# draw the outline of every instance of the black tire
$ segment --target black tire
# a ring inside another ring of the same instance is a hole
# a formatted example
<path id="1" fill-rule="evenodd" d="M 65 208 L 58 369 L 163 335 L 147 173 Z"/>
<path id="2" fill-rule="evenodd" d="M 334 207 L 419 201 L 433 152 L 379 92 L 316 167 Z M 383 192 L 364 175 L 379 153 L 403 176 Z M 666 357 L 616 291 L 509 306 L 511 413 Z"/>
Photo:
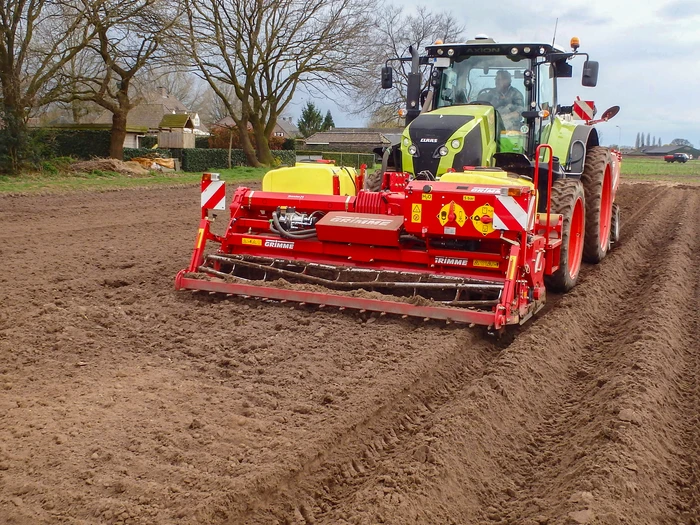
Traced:
<path id="1" fill-rule="evenodd" d="M 574 287 L 579 277 L 583 250 L 582 242 L 578 244 L 578 254 L 572 253 L 571 247 L 572 221 L 577 202 L 581 200 L 581 207 L 578 212 L 581 216 L 580 235 L 585 231 L 585 193 L 581 181 L 574 179 L 559 179 L 552 184 L 551 205 L 552 213 L 563 214 L 563 227 L 559 266 L 558 270 L 550 276 L 545 276 L 545 283 L 548 289 L 561 293 L 566 292 Z"/>
<path id="2" fill-rule="evenodd" d="M 613 203 L 612 210 L 611 224 L 610 239 L 611 247 L 619 243 L 621 223 L 620 218 L 620 209 L 618 203 Z"/>
<path id="3" fill-rule="evenodd" d="M 609 172 L 609 152 L 607 148 L 597 146 L 587 149 L 584 171 L 581 177 L 584 189 L 586 201 L 586 231 L 584 243 L 584 261 L 591 263 L 599 263 L 605 256 L 609 248 L 610 226 L 612 203 L 612 182 Z M 608 226 L 601 231 L 601 221 L 605 221 Z M 607 210 L 600 210 L 606 203 Z M 607 202 L 604 194 L 607 191 Z"/>

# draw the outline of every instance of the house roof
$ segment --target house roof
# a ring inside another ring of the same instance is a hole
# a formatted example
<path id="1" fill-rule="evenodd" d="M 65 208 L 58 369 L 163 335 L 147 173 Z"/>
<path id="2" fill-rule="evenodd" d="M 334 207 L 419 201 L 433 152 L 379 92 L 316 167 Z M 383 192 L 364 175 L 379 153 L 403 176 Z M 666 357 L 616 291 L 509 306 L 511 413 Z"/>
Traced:
<path id="1" fill-rule="evenodd" d="M 666 155 L 676 153 L 690 153 L 694 155 L 694 156 L 700 153 L 700 150 L 691 146 L 685 145 L 665 145 L 667 146 L 655 147 L 646 147 L 642 149 L 643 153 L 649 155 Z"/>
<path id="2" fill-rule="evenodd" d="M 292 137 L 296 137 L 301 135 L 299 130 L 297 126 L 292 122 L 287 120 L 282 119 L 277 121 L 277 125 L 288 135 Z"/>
<path id="3" fill-rule="evenodd" d="M 392 144 L 391 140 L 382 133 L 375 131 L 369 131 L 359 128 L 356 130 L 339 129 L 316 133 L 306 139 L 306 145 L 335 143 L 352 144 L 356 143 L 367 144 Z"/>
<path id="4" fill-rule="evenodd" d="M 193 129 L 194 125 L 191 118 L 189 114 L 184 114 L 169 114 L 163 115 L 158 128 L 184 128 Z"/>
<path id="5" fill-rule="evenodd" d="M 174 96 L 167 93 L 166 89 L 159 89 L 155 91 L 143 93 L 141 102 L 129 112 L 127 119 L 127 126 L 144 127 L 157 130 L 164 115 L 181 114 L 188 115 L 188 108 Z M 96 124 L 112 124 L 112 113 L 106 109 L 90 122 Z"/>

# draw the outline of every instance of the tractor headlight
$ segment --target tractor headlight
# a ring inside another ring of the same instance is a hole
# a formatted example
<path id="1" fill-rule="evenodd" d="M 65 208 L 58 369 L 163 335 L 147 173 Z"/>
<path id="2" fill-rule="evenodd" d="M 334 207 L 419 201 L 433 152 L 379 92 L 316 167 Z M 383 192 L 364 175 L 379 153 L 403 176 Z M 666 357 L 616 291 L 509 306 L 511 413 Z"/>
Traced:
<path id="1" fill-rule="evenodd" d="M 415 156 L 417 153 L 417 147 L 413 144 L 411 144 L 408 148 L 408 152 L 411 156 Z"/>
<path id="2" fill-rule="evenodd" d="M 407 147 L 410 145 L 410 140 L 406 137 L 404 137 L 403 140 L 403 144 L 406 148 Z"/>
<path id="3" fill-rule="evenodd" d="M 445 146 L 441 146 L 438 151 L 439 155 L 444 157 L 444 156 L 448 155 L 449 151 L 447 147 Z"/>
<path id="4" fill-rule="evenodd" d="M 460 141 L 457 139 L 453 139 L 450 144 L 451 148 L 454 149 L 458 149 L 460 145 Z"/>

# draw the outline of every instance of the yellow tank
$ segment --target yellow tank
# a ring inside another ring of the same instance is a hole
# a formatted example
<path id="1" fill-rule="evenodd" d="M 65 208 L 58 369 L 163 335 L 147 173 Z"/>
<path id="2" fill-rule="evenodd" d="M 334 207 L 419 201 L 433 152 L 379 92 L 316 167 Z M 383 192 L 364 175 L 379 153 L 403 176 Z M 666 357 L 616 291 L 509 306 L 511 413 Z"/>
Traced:
<path id="1" fill-rule="evenodd" d="M 459 172 L 445 173 L 440 177 L 440 181 L 480 185 L 518 186 L 526 186 L 531 189 L 535 188 L 533 182 L 528 179 L 520 177 L 515 174 L 496 168 Z"/>
<path id="2" fill-rule="evenodd" d="M 351 167 L 340 167 L 332 164 L 314 163 L 297 163 L 292 167 L 284 167 L 271 170 L 264 176 L 262 186 L 263 191 L 288 193 L 334 195 L 333 177 L 337 175 L 339 179 L 340 195 L 349 196 L 356 196 L 356 180 L 357 174 L 355 169 Z"/>

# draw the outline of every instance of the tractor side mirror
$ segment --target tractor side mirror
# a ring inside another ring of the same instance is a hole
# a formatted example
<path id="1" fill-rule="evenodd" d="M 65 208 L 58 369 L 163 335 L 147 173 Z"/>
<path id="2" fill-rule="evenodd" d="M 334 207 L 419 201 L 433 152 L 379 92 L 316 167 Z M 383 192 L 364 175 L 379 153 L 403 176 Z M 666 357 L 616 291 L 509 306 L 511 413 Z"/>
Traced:
<path id="1" fill-rule="evenodd" d="M 382 89 L 388 89 L 392 88 L 393 82 L 393 69 L 389 66 L 383 66 L 381 72 L 381 85 Z"/>
<path id="2" fill-rule="evenodd" d="M 595 87 L 597 83 L 599 68 L 599 63 L 595 61 L 586 60 L 584 63 L 582 77 L 582 85 L 585 87 Z"/>

